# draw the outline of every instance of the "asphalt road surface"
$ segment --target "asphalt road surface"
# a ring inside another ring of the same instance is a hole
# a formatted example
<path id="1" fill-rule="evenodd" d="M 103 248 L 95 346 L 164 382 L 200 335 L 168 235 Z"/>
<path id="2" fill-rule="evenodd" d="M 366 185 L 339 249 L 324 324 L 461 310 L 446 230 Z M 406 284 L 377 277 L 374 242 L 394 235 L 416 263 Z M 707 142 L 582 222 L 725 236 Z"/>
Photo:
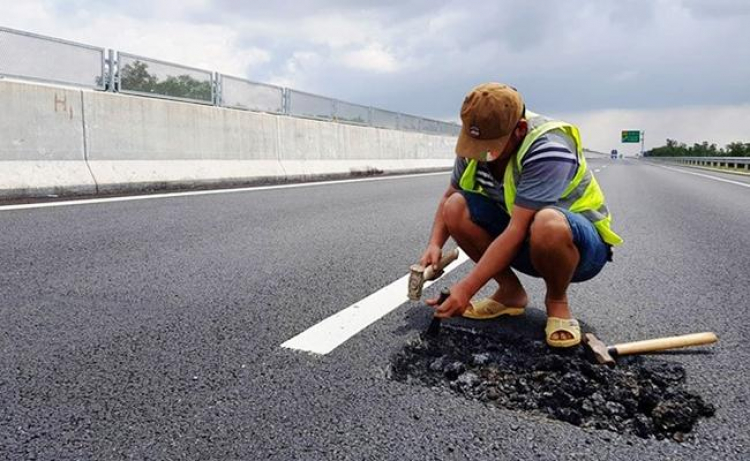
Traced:
<path id="1" fill-rule="evenodd" d="M 607 197 L 616 229 L 627 242 L 595 280 L 571 288 L 573 314 L 608 341 L 618 342 L 706 330 L 717 332 L 721 341 L 705 351 L 660 357 L 685 365 L 689 388 L 717 407 L 716 416 L 701 421 L 686 442 L 660 441 L 589 430 L 531 414 L 495 408 L 457 396 L 449 390 L 408 385 L 387 379 L 390 358 L 428 326 L 431 312 L 421 304 L 395 302 L 394 309 L 325 355 L 280 347 L 290 339 L 403 277 L 424 249 L 437 201 L 449 181 L 446 174 L 214 194 L 203 194 L 0 211 L 0 460 L 77 460 L 144 459 L 156 460 L 471 459 L 750 459 L 750 372 L 749 321 L 750 277 L 750 182 L 747 178 L 686 168 L 663 168 L 637 160 L 590 160 Z M 540 337 L 544 322 L 542 283 L 523 277 L 532 299 L 526 319 L 493 321 L 495 329 L 522 328 Z M 468 272 L 466 262 L 425 292 L 430 295 Z"/>

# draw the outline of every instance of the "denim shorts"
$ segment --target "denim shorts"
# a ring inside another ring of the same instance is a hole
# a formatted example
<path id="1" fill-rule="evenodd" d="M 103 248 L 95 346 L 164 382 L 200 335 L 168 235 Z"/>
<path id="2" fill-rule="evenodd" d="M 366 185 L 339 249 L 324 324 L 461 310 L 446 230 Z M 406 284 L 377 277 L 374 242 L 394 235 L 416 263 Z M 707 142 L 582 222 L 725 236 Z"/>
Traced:
<path id="1" fill-rule="evenodd" d="M 558 207 L 549 207 L 560 211 L 566 217 L 572 233 L 574 243 L 579 251 L 580 259 L 571 282 L 580 282 L 588 280 L 597 275 L 608 261 L 611 261 L 611 247 L 603 241 L 593 224 L 583 216 Z M 504 209 L 496 202 L 489 198 L 477 193 L 461 191 L 467 203 L 472 222 L 483 228 L 494 239 L 503 232 L 510 222 L 510 217 Z M 525 274 L 536 277 L 541 277 L 531 263 L 529 240 L 527 236 L 519 252 L 511 263 L 511 267 Z"/>

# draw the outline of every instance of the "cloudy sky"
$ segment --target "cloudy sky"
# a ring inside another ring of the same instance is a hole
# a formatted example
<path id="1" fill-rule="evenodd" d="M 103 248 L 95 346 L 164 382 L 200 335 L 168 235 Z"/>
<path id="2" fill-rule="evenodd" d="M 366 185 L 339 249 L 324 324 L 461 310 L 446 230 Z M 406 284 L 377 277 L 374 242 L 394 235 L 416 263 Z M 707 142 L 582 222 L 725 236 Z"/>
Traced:
<path id="1" fill-rule="evenodd" d="M 262 82 L 267 82 L 363 104 L 456 122 L 463 95 L 474 85 L 490 80 L 514 84 L 524 95 L 530 109 L 580 124 L 587 147 L 607 151 L 614 147 L 631 153 L 637 148 L 619 143 L 620 129 L 645 129 L 647 147 L 662 145 L 667 137 L 690 143 L 706 140 L 722 145 L 732 141 L 750 141 L 750 0 L 505 0 L 486 2 L 431 0 L 381 0 L 377 2 L 332 0 L 247 0 L 0 0 L 0 25 L 209 69 Z"/>

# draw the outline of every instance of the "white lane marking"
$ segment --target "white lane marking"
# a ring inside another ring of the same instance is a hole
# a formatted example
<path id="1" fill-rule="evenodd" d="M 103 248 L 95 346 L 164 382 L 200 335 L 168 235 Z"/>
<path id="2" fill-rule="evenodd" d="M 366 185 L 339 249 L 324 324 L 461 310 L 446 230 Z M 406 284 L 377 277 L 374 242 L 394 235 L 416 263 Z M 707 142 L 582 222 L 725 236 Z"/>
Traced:
<path id="1" fill-rule="evenodd" d="M 669 167 L 661 165 L 657 165 L 651 164 L 656 166 L 673 171 L 685 174 L 693 175 L 722 182 L 724 182 L 748 188 L 750 188 L 750 183 L 745 183 L 731 180 L 710 175 L 682 170 L 677 168 Z"/>
<path id="2" fill-rule="evenodd" d="M 142 200 L 189 196 L 222 194 L 233 193 L 309 187 L 351 183 L 402 179 L 429 176 L 451 174 L 448 172 L 439 172 L 389 176 L 373 178 L 365 178 L 314 182 L 268 186 L 263 186 L 240 188 L 194 191 L 115 197 L 85 199 L 54 202 L 9 205 L 0 205 L 0 212 L 5 211 L 80 205 Z"/>
<path id="3" fill-rule="evenodd" d="M 283 343 L 281 347 L 309 352 L 322 355 L 328 354 L 340 345 L 370 325 L 408 301 L 407 295 L 409 274 L 382 288 L 374 293 L 322 321 L 294 337 Z M 460 252 L 458 259 L 444 269 L 446 274 L 458 267 L 470 258 L 464 253 Z M 435 282 L 425 282 L 424 289 Z"/>
<path id="4" fill-rule="evenodd" d="M 595 174 L 597 172 L 599 172 L 602 170 L 598 168 L 594 170 Z"/>

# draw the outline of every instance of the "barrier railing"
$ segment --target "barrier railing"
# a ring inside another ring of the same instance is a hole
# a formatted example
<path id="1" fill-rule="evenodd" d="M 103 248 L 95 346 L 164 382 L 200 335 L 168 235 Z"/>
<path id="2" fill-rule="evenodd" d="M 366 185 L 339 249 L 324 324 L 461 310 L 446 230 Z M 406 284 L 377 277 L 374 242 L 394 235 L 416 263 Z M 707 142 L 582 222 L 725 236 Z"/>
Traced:
<path id="1" fill-rule="evenodd" d="M 647 160 L 665 161 L 690 166 L 703 166 L 719 168 L 728 168 L 743 169 L 750 171 L 750 157 L 657 157 L 647 156 Z"/>
<path id="2" fill-rule="evenodd" d="M 253 82 L 246 80 L 224 75 L 219 75 L 219 89 L 218 93 L 220 98 L 219 105 L 230 108 L 279 114 L 284 113 L 284 89 L 276 86 Z"/>
<path id="3" fill-rule="evenodd" d="M 338 122 L 354 124 L 367 126 L 371 125 L 371 121 L 370 108 L 366 106 L 340 101 L 334 101 L 334 120 Z"/>
<path id="4" fill-rule="evenodd" d="M 103 90 L 106 84 L 105 69 L 105 49 L 78 43 L 0 27 L 0 75 L 15 78 L 77 86 Z"/>
<path id="5" fill-rule="evenodd" d="M 0 76 L 78 86 L 100 90 L 106 90 L 141 96 L 170 99 L 193 103 L 214 105 L 235 109 L 278 114 L 380 128 L 448 135 L 457 135 L 460 129 L 459 125 L 342 101 L 323 96 L 248 80 L 123 52 L 105 49 L 16 30 L 0 27 Z"/>
<path id="6" fill-rule="evenodd" d="M 334 119 L 334 101 L 329 98 L 295 90 L 286 89 L 286 114 L 298 117 L 329 121 Z"/>
<path id="7" fill-rule="evenodd" d="M 373 108 L 371 112 L 371 126 L 387 129 L 398 129 L 399 127 L 398 122 L 399 114 L 395 112 L 378 109 Z"/>
<path id="8" fill-rule="evenodd" d="M 117 52 L 118 84 L 119 92 L 130 94 L 179 100 L 198 103 L 209 104 L 214 104 L 214 77 L 212 72 L 125 53 Z"/>

